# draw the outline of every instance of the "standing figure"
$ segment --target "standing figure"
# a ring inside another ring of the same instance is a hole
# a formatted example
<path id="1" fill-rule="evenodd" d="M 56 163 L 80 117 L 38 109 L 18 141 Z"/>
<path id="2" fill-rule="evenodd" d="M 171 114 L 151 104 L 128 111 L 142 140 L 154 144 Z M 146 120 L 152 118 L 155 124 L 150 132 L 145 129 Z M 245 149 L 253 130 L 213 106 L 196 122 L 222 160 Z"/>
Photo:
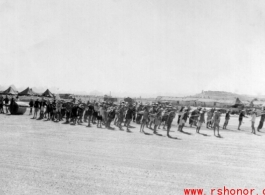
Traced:
<path id="1" fill-rule="evenodd" d="M 72 117 L 73 125 L 75 125 L 77 120 L 78 114 L 78 106 L 77 105 L 73 105 L 72 110 L 71 114 L 72 112 Z"/>
<path id="2" fill-rule="evenodd" d="M 118 112 L 118 118 L 119 116 L 118 121 L 117 127 L 118 126 L 121 131 L 122 129 L 122 124 L 124 117 L 125 108 L 123 103 L 122 103 Z"/>
<path id="3" fill-rule="evenodd" d="M 99 113 L 98 111 L 97 118 L 97 122 L 98 120 L 97 125 L 98 128 L 102 128 L 102 122 L 103 118 L 100 111 Z M 102 109 L 102 105 L 101 104 L 99 110 Z"/>
<path id="4" fill-rule="evenodd" d="M 34 114 L 33 118 L 36 119 L 37 117 L 37 116 L 39 109 L 39 105 L 40 103 L 38 99 L 34 102 Z"/>
<path id="5" fill-rule="evenodd" d="M 257 113 L 255 109 L 254 109 L 251 114 L 251 124 L 252 132 L 250 133 L 256 134 L 255 129 L 255 122 L 257 115 Z"/>
<path id="6" fill-rule="evenodd" d="M 0 96 L 0 113 L 3 113 L 4 114 L 3 104 L 5 103 L 3 103 L 4 99 L 3 96 Z"/>
<path id="7" fill-rule="evenodd" d="M 181 132 L 183 132 L 183 129 L 187 120 L 189 116 L 189 111 L 187 107 L 185 110 L 184 108 L 184 111 L 180 119 L 179 128 L 177 129 Z"/>
<path id="8" fill-rule="evenodd" d="M 94 107 L 88 102 L 87 114 L 88 126 L 88 127 L 91 126 L 91 123 L 93 112 Z"/>
<path id="9" fill-rule="evenodd" d="M 196 109 L 195 110 L 191 112 L 191 117 L 190 115 L 189 122 L 191 128 L 194 124 L 195 127 L 197 125 L 197 121 L 199 116 L 200 110 L 200 108 Z"/>
<path id="10" fill-rule="evenodd" d="M 8 114 L 9 110 L 9 104 L 8 106 L 9 102 L 9 99 L 7 95 L 6 96 L 4 100 L 6 110 L 6 114 Z"/>
<path id="11" fill-rule="evenodd" d="M 167 136 L 170 137 L 170 133 L 169 135 L 170 132 L 171 126 L 174 119 L 176 115 L 175 110 L 174 112 L 171 106 L 169 109 L 168 117 L 166 122 L 167 126 Z"/>
<path id="12" fill-rule="evenodd" d="M 258 128 L 257 129 L 258 133 L 262 128 L 264 123 L 265 117 L 264 109 L 263 107 L 261 114 L 261 116 Z"/>
<path id="13" fill-rule="evenodd" d="M 142 118 L 140 129 L 140 132 L 146 133 L 144 132 L 144 128 L 148 121 L 149 111 L 148 107 L 146 107 L 148 106 L 144 107 L 144 111 L 141 112 Z"/>
<path id="14" fill-rule="evenodd" d="M 32 113 L 33 107 L 34 106 L 33 99 L 30 99 L 29 105 L 30 107 L 30 111 L 29 115 L 33 114 Z"/>
<path id="15" fill-rule="evenodd" d="M 127 132 L 128 130 L 129 132 L 130 123 L 133 117 L 133 106 L 130 104 L 128 109 L 127 110 L 126 117 L 125 115 L 126 121 Z"/>
<path id="16" fill-rule="evenodd" d="M 219 131 L 219 126 L 220 122 L 221 114 L 219 111 L 215 111 L 213 116 L 214 134 L 215 136 L 215 130 L 217 130 L 217 136 L 221 137 L 220 136 Z"/>
<path id="17" fill-rule="evenodd" d="M 240 127 L 242 124 L 244 116 L 246 118 L 249 118 L 245 116 L 245 110 L 242 110 L 239 115 L 239 121 L 238 130 L 240 130 Z"/>
<path id="18" fill-rule="evenodd" d="M 214 111 L 212 108 L 211 110 L 207 112 L 207 121 L 206 128 L 211 128 L 212 126 L 212 119 Z"/>
<path id="19" fill-rule="evenodd" d="M 205 123 L 205 115 L 206 109 L 205 109 L 201 111 L 200 110 L 199 117 L 197 124 L 196 131 L 198 134 L 200 130 L 203 123 Z"/>
<path id="20" fill-rule="evenodd" d="M 155 115 L 155 117 L 154 124 L 155 122 L 154 129 L 154 133 L 156 133 L 157 129 L 157 127 L 161 124 L 162 118 L 162 109 L 159 109 Z"/>
<path id="21" fill-rule="evenodd" d="M 226 128 L 229 122 L 230 118 L 230 111 L 229 109 L 226 113 L 225 117 L 225 121 L 223 127 L 223 129 L 227 129 Z"/>

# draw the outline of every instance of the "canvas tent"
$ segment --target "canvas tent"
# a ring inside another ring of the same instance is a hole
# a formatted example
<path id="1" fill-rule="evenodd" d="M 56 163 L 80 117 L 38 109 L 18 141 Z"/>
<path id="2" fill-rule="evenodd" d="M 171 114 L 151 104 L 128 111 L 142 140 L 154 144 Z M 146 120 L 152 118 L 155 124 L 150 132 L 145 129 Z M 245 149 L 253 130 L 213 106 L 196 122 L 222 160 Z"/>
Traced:
<path id="1" fill-rule="evenodd" d="M 42 96 L 49 97 L 54 97 L 54 96 L 49 90 L 48 88 L 42 95 Z"/>
<path id="2" fill-rule="evenodd" d="M 37 93 L 33 92 L 33 90 L 32 89 L 28 87 L 29 88 L 27 88 L 19 93 L 18 95 L 25 96 L 27 96 L 30 95 L 28 96 L 33 95 L 37 95 Z"/>
<path id="3" fill-rule="evenodd" d="M 8 95 L 17 95 L 18 93 L 16 90 L 11 87 L 9 87 L 9 88 L 2 92 L 1 93 L 1 94 Z"/>

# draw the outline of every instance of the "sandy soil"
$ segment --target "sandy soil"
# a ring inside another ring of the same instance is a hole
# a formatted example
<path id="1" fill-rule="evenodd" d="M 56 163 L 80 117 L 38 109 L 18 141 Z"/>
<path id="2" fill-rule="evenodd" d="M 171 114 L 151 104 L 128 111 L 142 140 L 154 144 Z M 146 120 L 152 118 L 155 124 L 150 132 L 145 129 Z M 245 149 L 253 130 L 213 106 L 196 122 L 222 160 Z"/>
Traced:
<path id="1" fill-rule="evenodd" d="M 178 139 L 167 138 L 164 130 L 159 131 L 160 136 L 152 134 L 152 130 L 146 129 L 147 134 L 139 133 L 139 126 L 132 122 L 131 134 L 117 129 L 112 130 L 85 127 L 85 124 L 75 126 L 67 124 L 32 119 L 27 113 L 22 116 L 0 115 L 0 148 L 1 152 L 0 159 L 0 194 L 50 194 L 54 195 L 59 194 L 116 194 L 167 194 L 182 195 L 184 188 L 204 188 L 208 195 L 211 188 L 221 188 L 225 186 L 232 188 L 255 188 L 259 193 L 265 186 L 265 155 L 264 151 L 265 141 L 265 130 L 257 135 L 250 134 L 250 119 L 245 119 L 241 131 L 236 130 L 237 118 L 232 117 L 228 126 L 229 130 L 221 130 L 221 138 L 214 137 L 212 130 L 205 129 L 205 124 L 201 132 L 203 134 L 196 134 L 194 128 L 184 128 L 185 133 L 178 132 L 176 126 L 172 127 L 171 136 Z"/>

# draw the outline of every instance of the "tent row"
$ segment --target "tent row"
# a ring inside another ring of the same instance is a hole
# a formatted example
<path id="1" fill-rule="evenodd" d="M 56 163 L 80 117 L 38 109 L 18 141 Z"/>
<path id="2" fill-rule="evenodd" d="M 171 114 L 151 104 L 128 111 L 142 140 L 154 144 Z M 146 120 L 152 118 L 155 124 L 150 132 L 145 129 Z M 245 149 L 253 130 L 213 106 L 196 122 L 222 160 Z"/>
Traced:
<path id="1" fill-rule="evenodd" d="M 10 87 L 9 88 L 1 92 L 0 93 L 0 94 L 5 95 L 11 95 L 28 96 L 38 96 L 51 97 L 55 97 L 57 96 L 49 91 L 51 90 L 47 89 L 44 93 L 37 93 L 35 92 L 30 88 L 29 87 L 24 90 L 20 92 L 16 91 L 14 88 Z"/>

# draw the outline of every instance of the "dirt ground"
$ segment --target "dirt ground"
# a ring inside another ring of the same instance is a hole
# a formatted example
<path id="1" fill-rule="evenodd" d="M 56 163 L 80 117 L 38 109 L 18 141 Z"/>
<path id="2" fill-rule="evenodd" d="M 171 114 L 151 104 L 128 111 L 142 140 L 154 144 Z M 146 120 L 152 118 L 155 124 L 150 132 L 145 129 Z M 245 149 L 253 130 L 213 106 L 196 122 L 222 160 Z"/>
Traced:
<path id="1" fill-rule="evenodd" d="M 167 138 L 165 130 L 159 130 L 159 135 L 154 135 L 151 129 L 146 129 L 146 134 L 139 133 L 139 125 L 132 123 L 131 133 L 120 131 L 116 126 L 114 130 L 99 129 L 95 126 L 86 128 L 85 124 L 75 126 L 67 124 L 32 119 L 28 112 L 24 115 L 16 116 L 0 114 L 0 148 L 1 152 L 0 159 L 0 194 L 26 194 L 35 195 L 42 194 L 61 195 L 72 194 L 80 195 L 85 194 L 111 194 L 115 195 L 122 194 L 141 194 L 145 195 L 158 194 L 183 195 L 183 188 L 204 188 L 205 194 L 209 195 L 211 188 L 255 188 L 257 193 L 262 195 L 261 191 L 265 188 L 265 130 L 257 135 L 250 134 L 250 118 L 245 118 L 241 131 L 237 130 L 238 117 L 232 117 L 228 126 L 228 130 L 220 130 L 221 138 L 214 137 L 212 130 L 207 130 L 204 124 L 200 134 L 196 134 L 194 128 L 184 127 L 184 133 L 178 133 L 175 121 L 171 132 L 172 138 Z M 221 125 L 225 121 L 222 117 Z"/>

